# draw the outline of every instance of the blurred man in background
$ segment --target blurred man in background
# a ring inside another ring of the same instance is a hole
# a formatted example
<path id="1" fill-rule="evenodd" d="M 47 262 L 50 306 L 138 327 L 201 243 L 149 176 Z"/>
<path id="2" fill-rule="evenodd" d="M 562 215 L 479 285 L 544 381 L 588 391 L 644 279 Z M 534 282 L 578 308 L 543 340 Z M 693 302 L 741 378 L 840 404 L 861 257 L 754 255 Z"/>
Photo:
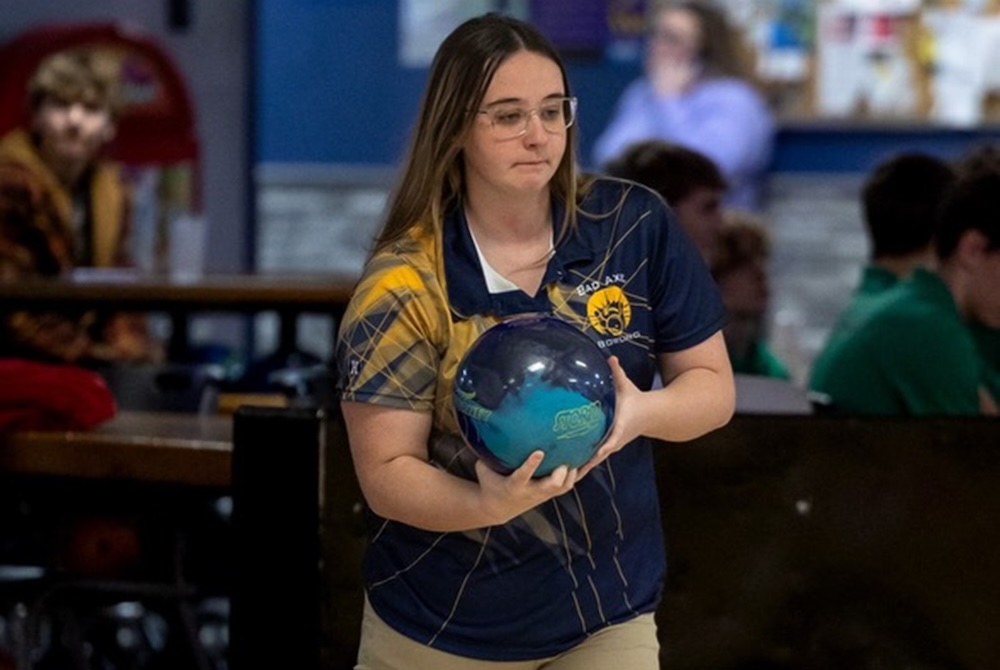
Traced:
<path id="1" fill-rule="evenodd" d="M 96 51 L 81 50 L 54 54 L 41 63 L 28 85 L 29 123 L 0 138 L 0 280 L 11 281 L 32 277 L 49 277 L 67 274 L 80 267 L 121 267 L 129 264 L 130 194 L 115 165 L 103 159 L 103 150 L 114 135 L 120 107 L 117 65 L 113 59 Z M 67 362 L 159 360 L 160 347 L 149 337 L 144 318 L 137 315 L 99 315 L 89 311 L 81 313 L 32 313 L 19 311 L 0 313 L 0 356 Z"/>

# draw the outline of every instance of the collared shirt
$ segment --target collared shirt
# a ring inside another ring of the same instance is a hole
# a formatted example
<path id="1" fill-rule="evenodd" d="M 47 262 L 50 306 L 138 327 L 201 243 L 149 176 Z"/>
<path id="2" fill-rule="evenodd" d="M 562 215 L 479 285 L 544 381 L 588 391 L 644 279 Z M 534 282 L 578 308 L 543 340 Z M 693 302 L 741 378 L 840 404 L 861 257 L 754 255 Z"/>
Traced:
<path id="1" fill-rule="evenodd" d="M 461 206 L 447 213 L 442 231 L 421 231 L 371 259 L 348 308 L 338 339 L 339 384 L 342 399 L 434 413 L 428 460 L 466 479 L 473 476 L 474 454 L 462 443 L 452 411 L 451 388 L 457 364 L 479 334 L 505 317 L 528 312 L 556 313 L 593 337 L 603 350 L 618 357 L 629 376 L 641 389 L 651 388 L 659 354 L 691 348 L 720 330 L 726 317 L 717 289 L 698 252 L 657 195 L 645 188 L 606 178 L 597 181 L 579 207 L 579 225 L 571 235 L 559 236 L 540 289 L 533 297 L 519 290 L 490 294 Z M 372 516 L 372 537 L 364 565 L 368 597 L 380 617 L 405 636 L 452 653 L 477 658 L 508 661 L 549 657 L 570 648 L 598 629 L 656 609 L 662 588 L 665 560 L 650 440 L 639 439 L 607 460 L 566 495 L 553 499 L 504 525 L 458 533 L 434 533 Z M 564 209 L 556 202 L 551 219 L 561 223 Z"/>
<path id="2" fill-rule="evenodd" d="M 980 413 L 978 391 L 985 373 L 970 330 L 961 317 L 950 290 L 936 273 L 921 268 L 873 301 L 864 315 L 860 315 L 831 341 L 814 364 L 810 387 L 829 396 L 835 409 L 841 412 L 882 415 L 974 415 Z"/>
<path id="3" fill-rule="evenodd" d="M 817 391 L 819 386 L 830 373 L 829 369 L 835 359 L 833 354 L 829 352 L 838 350 L 846 339 L 850 338 L 863 322 L 870 318 L 873 312 L 877 310 L 880 303 L 884 301 L 885 293 L 899 282 L 898 275 L 885 268 L 874 265 L 868 265 L 863 268 L 860 280 L 851 297 L 850 301 L 839 314 L 813 363 L 810 373 L 810 388 Z"/>

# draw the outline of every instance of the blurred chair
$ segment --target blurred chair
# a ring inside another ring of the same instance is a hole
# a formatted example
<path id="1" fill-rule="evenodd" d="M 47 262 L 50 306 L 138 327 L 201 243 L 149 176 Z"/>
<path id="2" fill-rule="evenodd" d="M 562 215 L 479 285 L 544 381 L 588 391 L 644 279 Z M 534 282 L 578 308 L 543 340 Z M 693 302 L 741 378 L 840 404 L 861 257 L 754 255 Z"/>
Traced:
<path id="1" fill-rule="evenodd" d="M 120 410 L 131 411 L 154 411 L 199 413 L 207 414 L 216 412 L 219 391 L 226 379 L 225 368 L 217 364 L 205 364 L 167 363 L 163 364 L 119 364 L 107 366 L 97 370 L 107 383 L 117 401 Z"/>
<path id="2" fill-rule="evenodd" d="M 815 413 L 814 404 L 807 391 L 786 380 L 762 376 L 739 374 L 735 374 L 736 390 L 736 414 L 783 414 L 806 415 Z"/>

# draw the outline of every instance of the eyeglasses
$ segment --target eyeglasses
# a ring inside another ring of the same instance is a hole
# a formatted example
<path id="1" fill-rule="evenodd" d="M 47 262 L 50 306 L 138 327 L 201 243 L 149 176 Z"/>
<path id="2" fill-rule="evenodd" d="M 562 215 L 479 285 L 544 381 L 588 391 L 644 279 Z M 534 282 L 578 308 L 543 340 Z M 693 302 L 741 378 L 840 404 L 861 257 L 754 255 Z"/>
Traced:
<path id="1" fill-rule="evenodd" d="M 479 114 L 485 114 L 489 119 L 496 139 L 502 140 L 516 138 L 526 134 L 531 116 L 536 114 L 545 132 L 552 134 L 562 133 L 574 124 L 577 106 L 577 97 L 562 97 L 549 99 L 536 108 L 530 109 L 504 103 L 493 106 L 488 109 L 477 110 Z"/>
<path id="2" fill-rule="evenodd" d="M 698 47 L 693 37 L 677 31 L 664 28 L 659 28 L 649 33 L 649 40 L 653 43 L 675 48 L 682 47 L 692 49 Z"/>

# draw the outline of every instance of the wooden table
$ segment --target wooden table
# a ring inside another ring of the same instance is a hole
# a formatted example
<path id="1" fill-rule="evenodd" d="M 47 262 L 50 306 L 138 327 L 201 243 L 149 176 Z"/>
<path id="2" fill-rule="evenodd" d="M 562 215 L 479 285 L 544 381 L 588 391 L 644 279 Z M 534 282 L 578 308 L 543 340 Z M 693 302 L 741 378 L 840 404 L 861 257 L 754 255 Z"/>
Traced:
<path id="1" fill-rule="evenodd" d="M 248 314 L 271 311 L 278 313 L 281 322 L 281 347 L 288 351 L 295 348 L 297 317 L 303 313 L 325 314 L 339 321 L 351 296 L 356 277 L 339 274 L 258 274 L 206 275 L 194 280 L 178 280 L 165 275 L 146 275 L 126 270 L 80 269 L 68 277 L 0 282 L 0 303 L 9 308 L 40 310 L 50 309 L 111 308 L 118 310 L 159 311 L 168 313 L 174 323 L 169 353 L 178 356 L 187 350 L 188 317 L 195 313 L 230 312 Z"/>
<path id="2" fill-rule="evenodd" d="M 100 643 L 99 638 L 58 637 L 60 622 L 70 627 L 99 620 L 109 602 L 138 601 L 160 613 L 170 628 L 169 643 L 179 656 L 171 661 L 179 667 L 208 668 L 193 624 L 193 609 L 203 594 L 219 588 L 208 576 L 227 568 L 228 536 L 225 522 L 214 509 L 213 502 L 231 491 L 232 417 L 210 415 L 123 412 L 95 429 L 82 431 L 26 431 L 0 435 L 0 490 L 4 504 L 18 507 L 2 510 L 14 523 L 4 530 L 4 540 L 17 548 L 13 570 L 27 566 L 45 579 L 23 583 L 27 642 L 19 653 L 26 658 L 45 645 L 36 635 L 38 618 L 58 613 L 53 634 L 68 651 L 84 659 L 86 646 Z"/>
<path id="3" fill-rule="evenodd" d="M 39 475 L 85 479 L 127 481 L 225 488 L 230 484 L 232 441 L 232 418 L 224 416 L 135 412 L 121 412 L 116 417 L 92 430 L 80 431 L 26 431 L 0 436 L 0 475 Z"/>

